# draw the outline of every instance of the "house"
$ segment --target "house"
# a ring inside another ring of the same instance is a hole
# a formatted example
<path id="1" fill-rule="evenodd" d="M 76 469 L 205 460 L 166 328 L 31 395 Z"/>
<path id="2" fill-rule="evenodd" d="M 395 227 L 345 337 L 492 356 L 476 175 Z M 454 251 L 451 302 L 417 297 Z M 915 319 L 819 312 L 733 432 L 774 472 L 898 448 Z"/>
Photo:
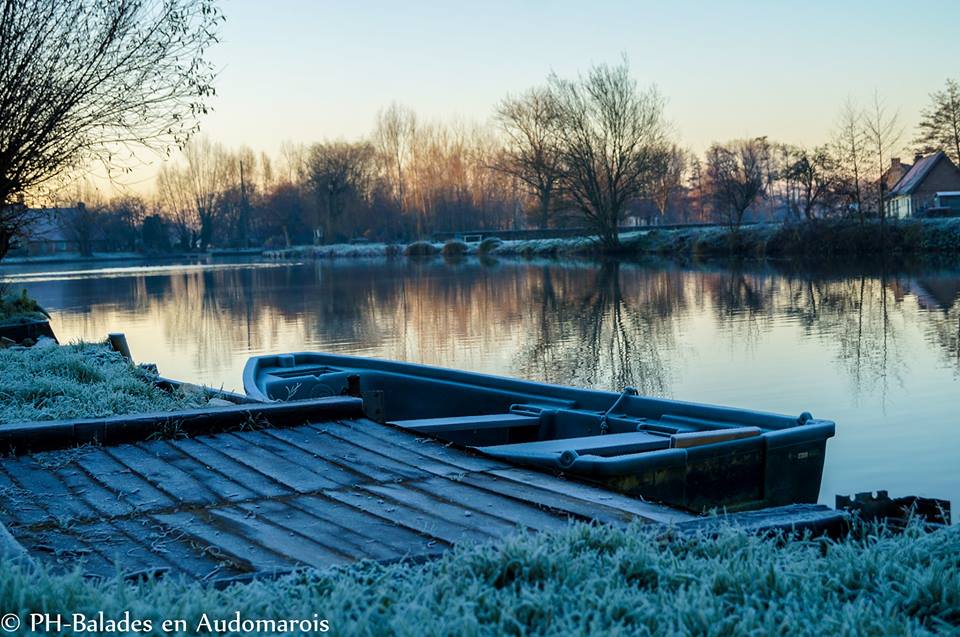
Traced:
<path id="1" fill-rule="evenodd" d="M 101 228 L 90 222 L 88 211 L 82 202 L 73 207 L 32 209 L 28 224 L 21 229 L 12 253 L 33 256 L 49 256 L 64 253 L 78 253 L 109 250 L 109 244 L 102 235 Z"/>
<path id="2" fill-rule="evenodd" d="M 960 170 L 942 150 L 933 154 L 919 158 L 893 186 L 887 194 L 887 213 L 889 217 L 896 218 L 917 217 L 924 216 L 928 210 L 950 208 L 960 213 Z"/>

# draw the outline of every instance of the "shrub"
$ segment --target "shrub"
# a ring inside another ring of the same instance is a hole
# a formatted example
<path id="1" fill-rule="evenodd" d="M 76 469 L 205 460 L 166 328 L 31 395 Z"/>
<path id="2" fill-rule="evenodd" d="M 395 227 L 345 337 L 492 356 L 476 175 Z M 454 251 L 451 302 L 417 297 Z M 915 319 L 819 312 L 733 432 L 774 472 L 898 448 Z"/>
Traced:
<path id="1" fill-rule="evenodd" d="M 467 254 L 469 248 L 466 243 L 458 240 L 450 240 L 445 243 L 442 249 L 442 254 L 446 257 L 457 257 Z"/>
<path id="2" fill-rule="evenodd" d="M 46 319 L 50 316 L 36 301 L 28 296 L 24 288 L 19 295 L 6 293 L 5 289 L 0 289 L 0 324 L 6 324 Z"/>
<path id="3" fill-rule="evenodd" d="M 478 247 L 478 254 L 488 254 L 504 243 L 501 239 L 494 237 L 488 237 L 481 241 Z"/>
<path id="4" fill-rule="evenodd" d="M 406 256 L 410 257 L 433 256 L 439 253 L 439 249 L 431 243 L 426 241 L 417 241 L 410 244 L 405 248 L 404 253 Z"/>

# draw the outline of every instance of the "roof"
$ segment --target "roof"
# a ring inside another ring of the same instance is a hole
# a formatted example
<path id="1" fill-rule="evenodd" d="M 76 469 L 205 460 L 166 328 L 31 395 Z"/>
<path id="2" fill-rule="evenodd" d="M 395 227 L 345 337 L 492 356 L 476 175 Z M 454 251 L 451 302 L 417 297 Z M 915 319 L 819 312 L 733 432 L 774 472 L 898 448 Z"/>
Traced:
<path id="1" fill-rule="evenodd" d="M 937 164 L 943 159 L 950 161 L 942 150 L 916 161 L 912 168 L 896 183 L 889 193 L 891 196 L 910 195 L 918 188 Z"/>

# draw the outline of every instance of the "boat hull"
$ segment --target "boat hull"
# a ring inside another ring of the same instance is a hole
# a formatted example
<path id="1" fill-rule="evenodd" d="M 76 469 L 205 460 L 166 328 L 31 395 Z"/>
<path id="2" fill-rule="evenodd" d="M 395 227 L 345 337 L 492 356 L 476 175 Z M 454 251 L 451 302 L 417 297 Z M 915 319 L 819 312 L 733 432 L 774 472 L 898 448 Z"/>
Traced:
<path id="1" fill-rule="evenodd" d="M 804 414 L 799 417 L 639 396 L 627 391 L 620 393 L 581 389 L 392 361 L 317 353 L 296 353 L 251 358 L 244 371 L 244 388 L 248 395 L 259 400 L 294 400 L 344 394 L 363 395 L 368 416 L 420 435 L 432 436 L 503 460 L 598 483 L 618 492 L 699 512 L 715 508 L 741 510 L 818 501 L 827 440 L 835 434 L 835 423 Z"/>

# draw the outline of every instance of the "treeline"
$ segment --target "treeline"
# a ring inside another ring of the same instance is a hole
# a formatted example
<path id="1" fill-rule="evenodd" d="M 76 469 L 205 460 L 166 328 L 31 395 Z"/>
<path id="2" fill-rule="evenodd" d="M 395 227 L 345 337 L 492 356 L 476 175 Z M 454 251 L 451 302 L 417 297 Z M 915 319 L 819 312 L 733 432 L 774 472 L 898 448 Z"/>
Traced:
<path id="1" fill-rule="evenodd" d="M 611 250 L 619 247 L 618 228 L 626 224 L 721 222 L 736 230 L 746 219 L 810 221 L 825 218 L 886 219 L 886 197 L 897 176 L 888 172 L 889 162 L 905 149 L 904 129 L 878 96 L 865 108 L 849 102 L 841 109 L 828 141 L 812 147 L 790 145 L 759 137 L 712 144 L 701 158 L 679 146 L 664 113 L 664 100 L 655 89 L 638 87 L 626 63 L 597 66 L 573 80 L 551 75 L 543 85 L 502 100 L 488 125 L 426 121 L 410 109 L 394 103 L 380 112 L 369 135 L 359 140 L 284 145 L 276 158 L 244 148 L 230 149 L 201 137 L 185 145 L 181 161 L 164 165 L 157 179 L 154 201 L 129 198 L 89 209 L 113 221 L 114 232 L 139 230 L 139 247 L 150 250 L 289 245 L 357 240 L 400 241 L 444 231 L 589 226 Z M 913 144 L 917 152 L 943 151 L 960 164 L 960 85 L 949 79 L 943 90 L 933 94 Z"/>

